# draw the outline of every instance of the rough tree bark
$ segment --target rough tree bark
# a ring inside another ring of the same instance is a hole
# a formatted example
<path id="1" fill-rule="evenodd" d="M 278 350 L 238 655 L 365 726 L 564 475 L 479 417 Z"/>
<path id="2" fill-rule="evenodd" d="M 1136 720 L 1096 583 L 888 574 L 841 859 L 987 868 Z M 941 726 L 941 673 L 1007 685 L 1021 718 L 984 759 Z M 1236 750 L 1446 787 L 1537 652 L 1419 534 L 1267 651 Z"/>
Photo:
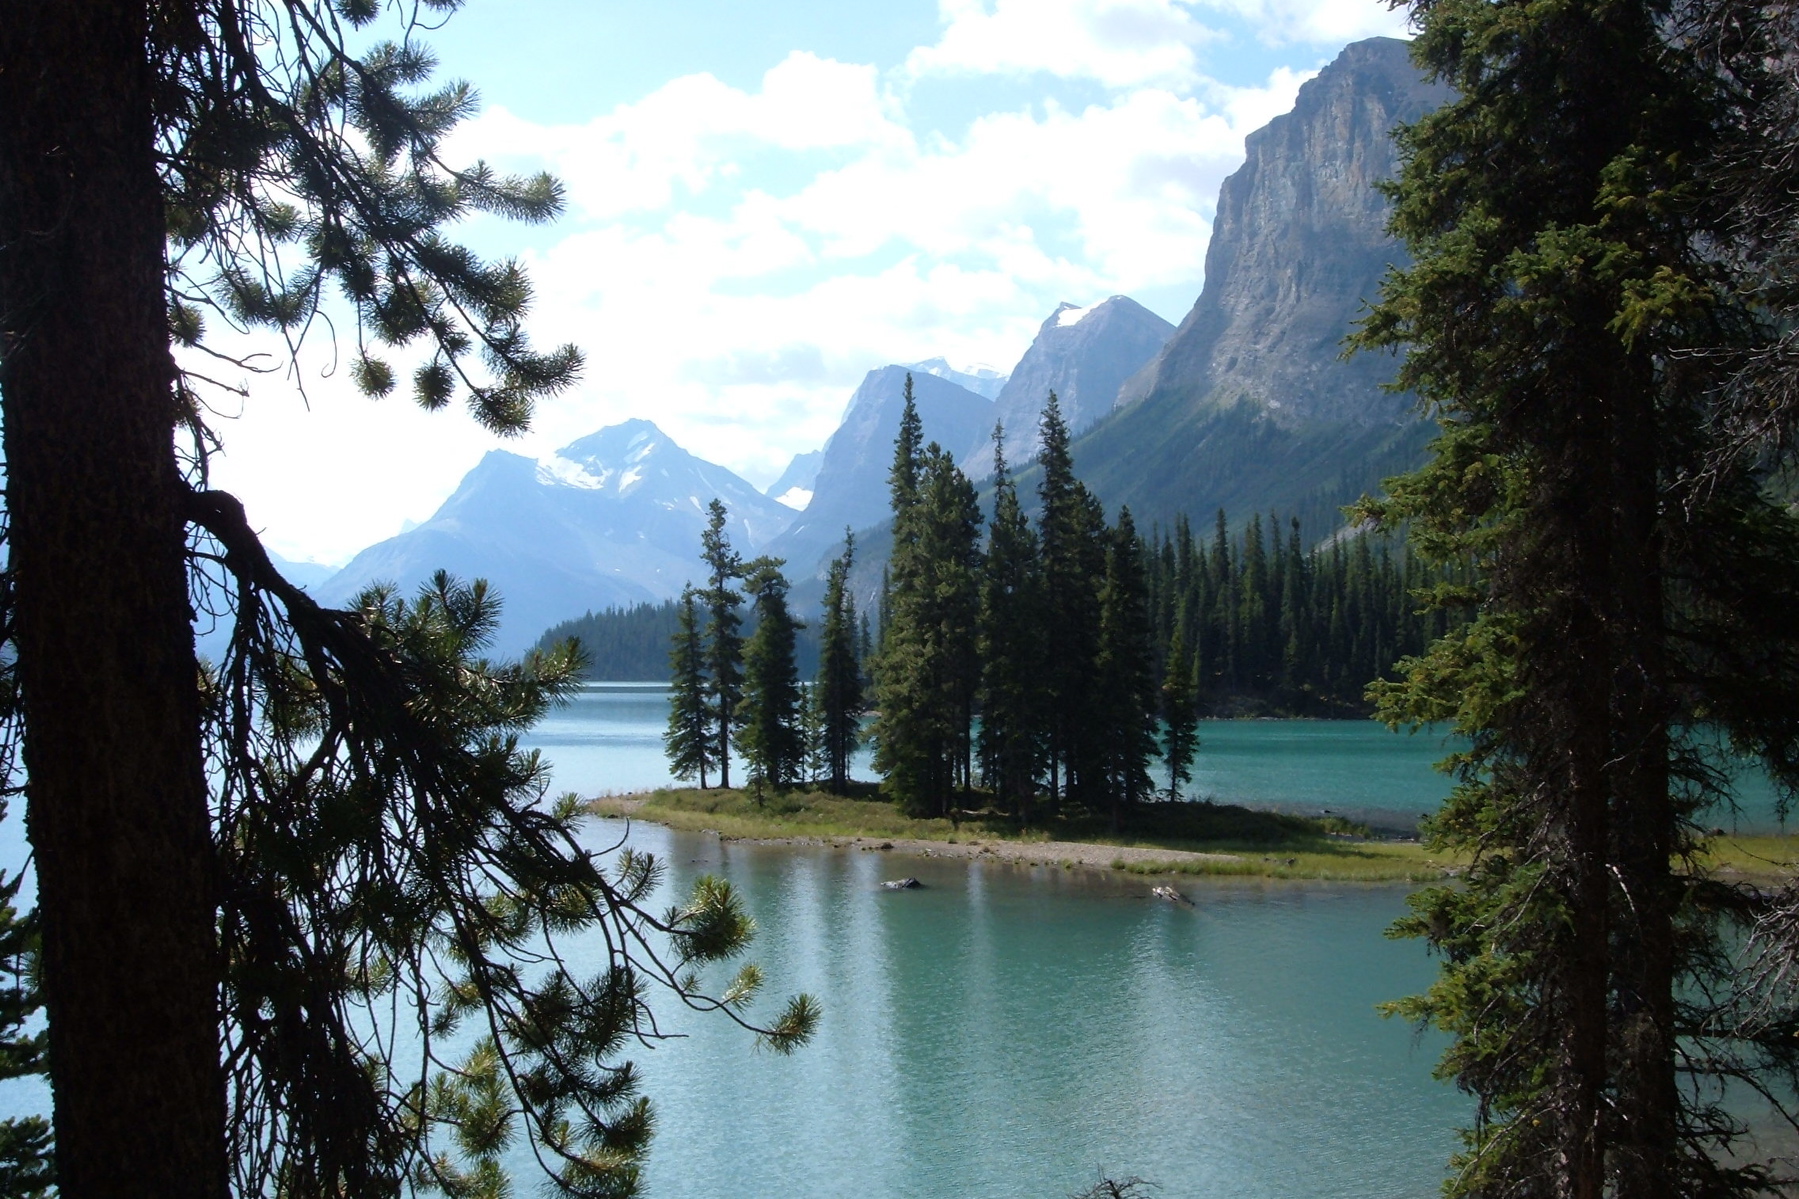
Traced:
<path id="1" fill-rule="evenodd" d="M 40 890 L 59 1183 L 67 1199 L 148 1194 L 224 1196 L 227 1192 L 210 838 L 200 735 L 200 706 L 185 578 L 181 481 L 173 442 L 176 415 L 165 306 L 163 213 L 155 164 L 145 5 L 91 0 L 11 0 L 0 22 L 0 384 L 29 782 L 28 819 Z"/>

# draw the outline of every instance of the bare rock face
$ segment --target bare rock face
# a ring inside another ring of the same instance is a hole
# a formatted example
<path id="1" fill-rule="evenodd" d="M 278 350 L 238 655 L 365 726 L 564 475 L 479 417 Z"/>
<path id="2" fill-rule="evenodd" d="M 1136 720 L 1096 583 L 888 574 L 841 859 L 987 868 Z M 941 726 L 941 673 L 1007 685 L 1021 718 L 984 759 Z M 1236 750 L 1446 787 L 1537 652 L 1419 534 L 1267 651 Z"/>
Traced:
<path id="1" fill-rule="evenodd" d="M 1124 295 L 1116 295 L 1084 309 L 1064 301 L 1041 325 L 1038 334 L 995 398 L 996 416 L 1005 428 L 1005 451 L 1009 464 L 1019 467 L 1034 458 L 1039 447 L 1039 422 L 1050 391 L 1056 392 L 1062 414 L 1072 433 L 1077 435 L 1111 412 L 1121 385 L 1149 362 L 1168 340 L 1175 326 Z M 984 435 L 963 461 L 966 473 L 977 480 L 991 474 L 994 461 L 991 440 Z"/>
<path id="2" fill-rule="evenodd" d="M 1449 90 L 1421 78 L 1401 40 L 1378 38 L 1352 44 L 1300 90 L 1294 109 L 1248 136 L 1246 162 L 1222 186 L 1201 297 L 1157 358 L 1126 384 L 1117 398 L 1120 407 L 1147 401 L 1228 407 L 1247 402 L 1281 427 L 1296 428 L 1315 422 L 1388 425 L 1411 421 L 1410 400 L 1380 390 L 1393 373 L 1394 360 L 1377 354 L 1341 360 L 1342 344 L 1390 263 L 1404 263 L 1403 251 L 1385 232 L 1388 203 L 1373 185 L 1397 173 L 1397 154 L 1389 133 L 1395 125 L 1415 120 L 1448 98 Z"/>

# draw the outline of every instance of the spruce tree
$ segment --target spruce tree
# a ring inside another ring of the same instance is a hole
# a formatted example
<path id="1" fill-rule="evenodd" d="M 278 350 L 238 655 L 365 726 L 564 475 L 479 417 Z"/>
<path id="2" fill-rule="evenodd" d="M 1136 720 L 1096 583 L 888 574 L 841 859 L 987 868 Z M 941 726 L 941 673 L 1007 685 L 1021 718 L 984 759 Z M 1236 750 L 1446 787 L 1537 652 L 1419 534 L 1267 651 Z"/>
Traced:
<path id="1" fill-rule="evenodd" d="M 857 648 L 858 624 L 854 599 L 848 584 L 854 560 L 854 534 L 846 529 L 844 551 L 827 570 L 821 630 L 819 671 L 812 692 L 818 712 L 818 734 L 829 790 L 839 795 L 848 794 L 851 760 L 859 742 L 864 708 L 862 674 Z"/>
<path id="2" fill-rule="evenodd" d="M 1096 733 L 1103 757 L 1108 810 L 1113 831 L 1119 831 L 1128 816 L 1153 790 L 1148 765 L 1156 754 L 1159 702 L 1142 546 L 1127 506 L 1110 536 L 1100 600 L 1100 627 L 1097 660 Z"/>
<path id="3" fill-rule="evenodd" d="M 1043 604 L 1036 537 L 1019 501 L 1003 453 L 1003 430 L 997 424 L 994 431 L 994 507 L 980 589 L 978 655 L 981 666 L 979 755 L 983 779 L 999 807 L 1029 824 L 1031 800 L 1041 778 L 1044 750 L 1042 679 L 1044 672 Z"/>
<path id="4" fill-rule="evenodd" d="M 720 787 L 729 789 L 732 722 L 743 693 L 743 641 L 740 631 L 742 621 L 738 609 L 744 598 L 731 584 L 745 575 L 741 558 L 731 547 L 725 529 L 728 514 L 722 502 L 715 497 L 708 505 L 708 527 L 702 534 L 702 559 L 707 567 L 707 586 L 699 593 L 708 614 L 705 630 L 705 666 L 709 690 L 707 700 L 714 722 L 715 735 L 712 752 L 720 773 Z"/>
<path id="5" fill-rule="evenodd" d="M 1068 430 L 1061 417 L 1058 398 L 1051 391 L 1040 424 L 1039 538 L 1044 604 L 1046 745 L 1052 795 L 1103 808 L 1103 746 L 1087 714 L 1093 705 L 1099 629 L 1099 588 L 1104 575 L 1104 521 L 1097 502 L 1074 475 Z"/>
<path id="6" fill-rule="evenodd" d="M 877 667 L 876 765 L 900 805 L 913 813 L 954 816 L 956 789 L 969 786 L 972 767 L 972 715 L 979 675 L 975 653 L 978 583 L 980 514 L 974 489 L 947 453 L 933 443 L 914 456 L 915 435 L 903 420 L 891 480 L 895 512 L 890 613 Z M 917 417 L 909 399 L 905 411 L 914 422 Z"/>
<path id="7" fill-rule="evenodd" d="M 782 560 L 763 557 L 744 566 L 745 587 L 752 599 L 756 625 L 744 652 L 744 682 L 734 721 L 741 750 L 748 764 L 759 796 L 764 784 L 783 789 L 797 781 L 806 751 L 802 725 L 803 696 L 795 660 L 796 624 L 787 605 L 789 583 L 780 571 Z"/>
<path id="8" fill-rule="evenodd" d="M 1181 798 L 1181 787 L 1192 779 L 1193 758 L 1199 746 L 1198 727 L 1199 713 L 1193 661 L 1183 636 L 1177 628 L 1168 647 L 1165 673 L 1160 692 L 1163 732 L 1162 755 L 1168 771 L 1168 800 L 1177 803 Z"/>
<path id="9" fill-rule="evenodd" d="M 697 617 L 697 597 L 691 586 L 683 591 L 678 610 L 678 624 L 670 652 L 671 693 L 668 726 L 663 739 L 672 777 L 684 780 L 697 777 L 702 790 L 707 786 L 707 770 L 716 760 L 713 752 L 715 721 L 708 697 L 709 687 L 704 665 L 705 654 Z"/>
<path id="10" fill-rule="evenodd" d="M 1711 1099 L 1716 1077 L 1778 1066 L 1790 1086 L 1792 1046 L 1768 1035 L 1733 1042 L 1707 1001 L 1732 989 L 1726 914 L 1744 909 L 1703 876 L 1699 817 L 1720 795 L 1704 746 L 1719 734 L 1766 762 L 1785 786 L 1799 783 L 1796 624 L 1771 614 L 1799 602 L 1799 533 L 1790 514 L 1766 498 L 1754 461 L 1722 466 L 1711 454 L 1718 380 L 1697 350 L 1756 334 L 1707 249 L 1720 243 L 1696 171 L 1723 137 L 1724 97 L 1672 4 L 1415 4 L 1416 60 L 1460 95 L 1404 132 L 1393 222 L 1416 263 L 1391 275 L 1360 343 L 1409 349 L 1397 381 L 1422 396 L 1442 425 L 1431 463 L 1364 510 L 1391 527 L 1410 521 L 1415 548 L 1444 567 L 1472 561 L 1473 579 L 1440 597 L 1473 604 L 1473 619 L 1375 694 L 1390 723 L 1451 720 L 1472 746 L 1451 761 L 1459 784 L 1430 826 L 1435 845 L 1471 856 L 1462 884 L 1420 893 L 1400 931 L 1429 939 L 1445 959 L 1439 983 L 1397 1009 L 1453 1034 L 1441 1071 L 1477 1097 L 1476 1117 L 1447 1189 L 1455 1195 L 1733 1196 L 1764 1192 L 1766 1168 L 1728 1152 L 1741 1127 Z M 1347 599 L 1353 624 L 1366 623 L 1358 548 Z"/>

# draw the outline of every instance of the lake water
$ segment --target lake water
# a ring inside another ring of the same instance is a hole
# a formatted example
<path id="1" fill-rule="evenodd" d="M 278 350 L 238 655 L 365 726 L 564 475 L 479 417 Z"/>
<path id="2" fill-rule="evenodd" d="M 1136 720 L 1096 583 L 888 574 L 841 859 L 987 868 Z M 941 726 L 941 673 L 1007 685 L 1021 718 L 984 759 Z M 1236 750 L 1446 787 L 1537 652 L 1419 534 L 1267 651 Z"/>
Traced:
<path id="1" fill-rule="evenodd" d="M 1144 881 L 1105 874 L 794 847 L 750 846 L 635 824 L 630 841 L 666 859 L 675 889 L 710 871 L 732 879 L 761 928 L 753 954 L 770 977 L 769 1011 L 789 992 L 811 991 L 824 1008 L 816 1043 L 787 1059 L 754 1050 L 751 1038 L 727 1022 L 659 1006 L 681 1038 L 635 1052 L 659 1118 L 646 1176 L 649 1199 L 981 1199 L 1058 1199 L 1093 1183 L 1099 1170 L 1157 1181 L 1159 1198 L 1324 1196 L 1419 1199 L 1435 1195 L 1469 1102 L 1430 1074 L 1443 1042 L 1376 1015 L 1376 1004 L 1426 987 L 1435 967 L 1419 945 L 1382 936 L 1404 909 L 1405 888 L 1198 879 L 1182 884 L 1197 904 L 1181 908 L 1149 898 Z M 1221 801 L 1409 819 L 1436 806 L 1447 785 L 1430 767 L 1446 750 L 1440 735 L 1393 735 L 1370 722 L 1247 722 L 1202 725 L 1195 790 Z M 670 782 L 661 748 L 667 689 L 657 684 L 590 686 L 527 738 L 554 763 L 554 788 L 591 795 L 641 790 Z M 0 1088 L 0 1116 L 45 1108 L 42 1085 L 26 1079 Z M 16 863 L 22 852 L 17 819 L 0 825 L 0 851 Z M 618 840 L 623 824 L 596 820 L 585 833 L 597 847 Z M 884 893 L 879 881 L 908 873 L 923 880 L 924 890 Z"/>
<path id="2" fill-rule="evenodd" d="M 1442 732 L 1393 733 L 1372 721 L 1203 721 L 1190 793 L 1222 802 L 1317 814 L 1327 811 L 1386 827 L 1409 827 L 1440 804 L 1451 782 L 1432 767 L 1454 747 Z M 606 683 L 587 686 L 567 707 L 555 711 L 528 735 L 525 743 L 541 749 L 554 765 L 554 787 L 588 796 L 639 791 L 672 784 L 660 740 L 667 721 L 667 687 L 661 684 Z M 1748 774 L 1738 778 L 1738 813 L 1714 817 L 1717 823 L 1746 833 L 1780 830 L 1772 791 L 1764 779 Z M 865 753 L 859 759 L 858 777 L 874 778 Z M 734 778 L 742 778 L 740 764 L 733 762 Z"/>
<path id="3" fill-rule="evenodd" d="M 818 1039 L 787 1059 L 756 1051 L 743 1032 L 709 1016 L 674 1021 L 688 1037 L 637 1054 L 659 1120 L 646 1174 L 650 1198 L 1059 1199 L 1094 1182 L 1096 1168 L 1160 1182 L 1162 1196 L 1425 1198 L 1435 1194 L 1467 1101 L 1429 1075 L 1441 1043 L 1376 1015 L 1375 1004 L 1426 986 L 1433 967 L 1420 947 L 1381 936 L 1405 902 L 1402 888 L 1203 883 L 1186 886 L 1197 906 L 1180 908 L 1148 897 L 1146 883 L 1086 873 L 813 849 L 748 846 L 639 824 L 631 840 L 669 860 L 677 886 L 706 871 L 731 878 L 762 929 L 752 955 L 770 976 L 769 1011 L 791 990 L 810 990 L 824 1007 Z M 924 890 L 884 893 L 878 882 L 905 873 L 922 879 Z M 617 835 L 617 822 L 597 822 L 592 837 Z"/>

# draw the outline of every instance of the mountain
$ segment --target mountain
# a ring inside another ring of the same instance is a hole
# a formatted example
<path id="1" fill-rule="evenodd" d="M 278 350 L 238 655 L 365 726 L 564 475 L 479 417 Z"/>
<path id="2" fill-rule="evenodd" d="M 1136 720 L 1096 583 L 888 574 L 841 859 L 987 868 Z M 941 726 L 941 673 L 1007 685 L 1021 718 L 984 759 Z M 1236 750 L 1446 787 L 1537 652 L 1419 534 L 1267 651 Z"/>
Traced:
<path id="1" fill-rule="evenodd" d="M 819 560 L 841 541 L 846 527 L 860 530 L 886 520 L 889 514 L 888 476 L 902 408 L 906 366 L 892 365 L 869 372 L 851 399 L 842 424 L 825 445 L 810 505 L 769 547 L 769 553 L 788 559 L 790 577 L 809 575 Z M 932 374 L 913 371 L 914 393 L 926 443 L 937 442 L 961 459 L 990 433 L 995 406 L 989 399 Z"/>
<path id="2" fill-rule="evenodd" d="M 814 485 L 823 457 L 823 449 L 797 454 L 779 478 L 765 490 L 764 494 L 793 509 L 803 511 L 811 500 Z"/>
<path id="3" fill-rule="evenodd" d="M 1007 376 L 987 366 L 974 365 L 967 372 L 952 368 L 946 359 L 941 356 L 923 361 L 901 365 L 917 374 L 921 373 L 930 374 L 954 383 L 988 399 L 994 399 L 1009 380 Z"/>
<path id="4" fill-rule="evenodd" d="M 486 578 L 503 598 L 502 623 L 493 648 L 499 654 L 516 654 L 531 645 L 547 626 L 594 609 L 673 597 L 700 575 L 699 544 L 710 499 L 722 498 L 730 513 L 727 531 L 739 553 L 756 554 L 789 524 L 795 514 L 728 470 L 690 455 L 649 421 L 634 420 L 587 435 L 540 461 L 504 451 L 490 451 L 429 520 L 412 530 L 368 548 L 313 593 L 325 604 L 344 604 L 369 583 L 387 580 L 408 594 L 440 568 L 466 579 Z"/>
<path id="5" fill-rule="evenodd" d="M 1220 506 L 1236 520 L 1268 507 L 1305 514 L 1314 533 L 1337 521 L 1335 508 L 1418 461 L 1432 429 L 1413 412 L 1411 397 L 1381 390 L 1395 369 L 1392 357 L 1364 354 L 1344 362 L 1341 345 L 1390 265 L 1407 261 L 1385 230 L 1388 203 L 1373 185 L 1398 170 L 1391 128 L 1418 118 L 1448 97 L 1449 90 L 1420 78 L 1401 40 L 1378 38 L 1352 44 L 1299 91 L 1294 109 L 1247 137 L 1245 163 L 1222 186 L 1201 296 L 1160 353 L 1119 391 L 1119 410 L 1073 446 L 1078 472 L 1111 507 L 1129 503 L 1142 523 L 1186 511 L 1198 521 Z"/>
<path id="6" fill-rule="evenodd" d="M 1054 390 L 1071 433 L 1079 434 L 1112 411 L 1121 386 L 1155 357 L 1176 327 L 1124 295 L 1117 295 L 1084 309 L 1064 301 L 1042 324 L 1035 338 L 996 397 L 996 415 L 1006 429 L 1005 446 L 1008 463 L 1023 464 L 1034 458 L 1039 446 L 1039 420 L 1049 392 Z M 989 476 L 993 466 L 992 447 L 984 441 L 964 465 L 971 478 Z"/>

